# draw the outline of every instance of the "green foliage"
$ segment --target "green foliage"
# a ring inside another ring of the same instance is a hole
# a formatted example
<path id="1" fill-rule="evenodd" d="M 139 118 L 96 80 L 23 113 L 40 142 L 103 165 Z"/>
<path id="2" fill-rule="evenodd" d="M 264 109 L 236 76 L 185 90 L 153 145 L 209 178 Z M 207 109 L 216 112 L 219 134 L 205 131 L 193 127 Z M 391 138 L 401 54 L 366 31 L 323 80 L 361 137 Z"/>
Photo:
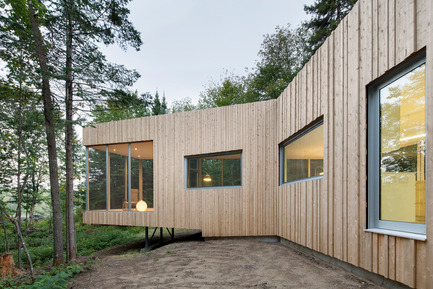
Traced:
<path id="1" fill-rule="evenodd" d="M 245 78 L 230 75 L 226 72 L 225 76 L 221 78 L 220 82 L 211 82 L 207 85 L 206 90 L 200 93 L 199 107 L 204 108 L 217 107 L 250 102 L 247 98 L 246 91 L 246 82 Z"/>
<path id="2" fill-rule="evenodd" d="M 122 90 L 131 85 L 141 76 L 134 70 L 130 70 L 121 65 L 108 62 L 104 54 L 100 50 L 98 44 L 112 45 L 116 44 L 125 50 L 129 45 L 138 51 L 142 43 L 140 34 L 134 27 L 128 18 L 130 12 L 127 5 L 131 0 L 81 0 L 77 1 L 67 0 L 51 0 L 45 19 L 45 27 L 50 36 L 49 57 L 52 64 L 55 77 L 61 84 L 70 79 L 73 83 L 72 88 L 75 99 L 82 100 L 79 108 L 84 108 L 86 104 L 94 104 L 99 102 L 102 96 L 108 96 L 104 92 L 118 89 Z M 65 39 L 71 42 L 69 48 Z M 69 52 L 69 62 L 67 62 Z"/>
<path id="3" fill-rule="evenodd" d="M 193 104 L 191 98 L 187 98 L 189 97 L 176 101 L 173 101 L 171 107 L 171 113 L 175 113 L 180 112 L 190 111 L 194 110 L 198 108 L 197 106 Z"/>
<path id="4" fill-rule="evenodd" d="M 33 266 L 38 267 L 46 265 L 48 265 L 51 261 L 53 253 L 52 240 L 47 238 L 47 241 L 51 241 L 51 243 L 49 243 L 41 244 L 40 246 L 36 247 L 29 248 L 29 253 L 32 258 Z M 27 264 L 27 260 L 25 263 Z"/>
<path id="5" fill-rule="evenodd" d="M 7 278 L 0 281 L 0 288 L 17 288 L 38 289 L 42 288 L 59 289 L 66 288 L 70 285 L 73 280 L 74 276 L 89 269 L 93 265 L 93 261 L 83 262 L 85 263 L 72 264 L 60 267 L 54 267 L 49 271 L 44 272 L 36 276 L 34 281 L 30 280 L 29 276 L 24 276 L 24 278 Z"/>
<path id="6" fill-rule="evenodd" d="M 144 238 L 144 229 L 139 227 L 105 226 L 87 225 L 82 223 L 82 218 L 81 213 L 77 213 L 76 218 L 76 228 L 78 256 L 87 256 L 97 251 L 113 246 L 125 243 L 131 241 L 139 240 Z M 24 237 L 35 268 L 49 265 L 52 261 L 52 245 L 53 243 L 51 218 L 48 218 L 44 220 L 35 222 L 33 229 L 23 230 Z M 15 262 L 17 262 L 16 256 L 17 252 L 16 241 L 16 235 L 13 231 L 13 226 L 8 222 L 6 222 L 9 239 L 10 252 L 14 255 Z M 4 242 L 0 242 L 0 253 L 5 251 Z M 3 240 L 4 231 L 0 226 L 0 240 Z M 23 262 L 24 266 L 27 266 L 27 259 L 24 257 Z"/>
<path id="7" fill-rule="evenodd" d="M 50 288 L 55 289 L 67 288 L 71 282 L 71 278 L 79 273 L 84 272 L 88 264 L 74 264 L 63 267 L 55 267 L 48 273 L 37 276 L 35 282 L 29 286 L 23 287 L 26 288 L 32 289 L 43 288 Z"/>
<path id="8" fill-rule="evenodd" d="M 308 55 L 312 56 L 315 52 L 323 43 L 340 22 L 350 11 L 357 1 L 358 0 L 316 0 L 311 6 L 305 5 L 304 10 L 307 14 L 311 14 L 313 15 L 312 19 L 304 23 L 305 27 L 310 30 L 311 34 L 307 41 L 308 45 L 307 47 Z"/>
<path id="9" fill-rule="evenodd" d="M 265 35 L 260 49 L 258 53 L 259 59 L 254 68 L 250 70 L 246 77 L 230 75 L 226 72 L 219 82 L 210 82 L 200 95 L 199 108 L 205 108 L 265 100 L 278 98 L 283 91 L 315 52 L 355 4 L 357 0 L 318 0 L 311 6 L 303 6 L 306 12 L 313 15 L 312 19 L 304 23 L 296 29 L 291 29 L 289 25 L 282 27 L 277 26 L 274 33 Z"/>
<path id="10" fill-rule="evenodd" d="M 116 245 L 125 243 L 131 241 L 136 240 L 142 237 L 143 229 L 135 227 L 101 226 L 93 226 L 85 225 L 80 228 L 77 228 L 77 239 L 78 255 L 89 255 L 97 251 Z"/>
<path id="11" fill-rule="evenodd" d="M 291 29 L 289 24 L 285 27 L 276 26 L 274 34 L 266 34 L 258 54 L 261 60 L 257 63 L 255 70 L 251 73 L 249 77 L 247 97 L 248 101 L 255 101 L 278 98 L 281 93 L 288 85 L 296 75 L 303 65 L 303 61 L 305 57 L 305 39 L 307 36 L 307 31 L 301 28 L 295 29 Z"/>
<path id="12" fill-rule="evenodd" d="M 32 36 L 28 14 L 27 0 L 0 0 L 0 5 L 3 9 L 0 9 L 0 49 L 0 59 L 6 68 L 6 76 L 9 84 L 23 84 L 29 87 L 34 87 L 34 84 L 40 82 L 40 77 L 34 68 L 36 64 L 36 60 L 34 56 Z M 36 13 L 42 17 L 45 15 L 45 6 L 38 1 L 34 1 L 34 6 Z"/>
<path id="13" fill-rule="evenodd" d="M 121 120 L 126 119 L 148 116 L 150 113 L 152 102 L 152 96 L 148 93 L 138 95 L 137 91 L 133 92 L 117 89 L 113 91 L 104 91 L 104 95 L 108 97 L 104 104 L 96 105 L 93 108 L 91 113 L 92 121 L 91 123 L 97 123 Z"/>
<path id="14" fill-rule="evenodd" d="M 275 33 L 265 35 L 260 49 L 258 55 L 260 58 L 254 69 L 250 70 L 249 74 L 245 77 L 231 75 L 226 72 L 219 82 L 211 82 L 200 95 L 199 108 L 205 108 L 230 105 L 272 99 L 277 98 L 292 80 L 302 67 L 305 56 L 305 40 L 307 36 L 307 30 L 300 28 L 294 30 L 288 25 L 285 27 L 276 26 Z"/>
<path id="15" fill-rule="evenodd" d="M 155 96 L 153 103 L 152 110 L 152 115 L 159 115 L 166 114 L 168 113 L 168 109 L 165 96 L 162 97 L 162 100 L 159 99 L 159 96 L 158 91 L 156 91 Z"/>
<path id="16" fill-rule="evenodd" d="M 14 209 L 16 200 L 16 185 L 18 161 L 21 165 L 21 183 L 27 177 L 27 182 L 24 187 L 23 204 L 24 213 L 34 212 L 35 206 L 43 202 L 43 194 L 47 192 L 44 184 L 45 176 L 48 172 L 47 161 L 45 131 L 43 115 L 40 108 L 40 101 L 37 94 L 33 93 L 30 89 L 5 82 L 0 80 L 0 104 L 3 108 L 0 111 L 0 129 L 2 133 L 0 137 L 0 165 L 3 169 L 0 172 L 0 196 L 4 198 L 8 201 L 10 209 Z M 20 159 L 18 159 L 18 153 L 19 133 L 20 127 L 19 122 L 21 114 L 21 135 L 22 133 Z"/>

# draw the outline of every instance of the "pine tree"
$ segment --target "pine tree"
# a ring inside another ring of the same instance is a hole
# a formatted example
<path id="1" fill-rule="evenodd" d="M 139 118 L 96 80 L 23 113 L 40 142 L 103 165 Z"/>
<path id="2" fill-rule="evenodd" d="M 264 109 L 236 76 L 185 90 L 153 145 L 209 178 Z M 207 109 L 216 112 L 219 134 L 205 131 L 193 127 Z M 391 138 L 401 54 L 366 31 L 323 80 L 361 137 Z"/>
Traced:
<path id="1" fill-rule="evenodd" d="M 60 59 L 57 73 L 61 81 L 65 80 L 65 146 L 66 186 L 66 256 L 68 261 L 76 258 L 76 249 L 74 211 L 73 170 L 73 126 L 74 96 L 79 96 L 80 101 L 87 100 L 92 102 L 96 99 L 95 95 L 101 90 L 101 85 L 121 86 L 130 85 L 140 76 L 134 71 L 130 71 L 121 66 L 107 63 L 104 56 L 99 50 L 97 43 L 111 44 L 118 43 L 124 50 L 129 45 L 138 50 L 142 43 L 139 32 L 135 30 L 128 18 L 129 11 L 126 7 L 128 0 L 52 0 L 50 14 L 47 18 L 47 27 L 53 36 L 53 46 L 58 48 L 52 52 L 53 60 Z"/>
<path id="2" fill-rule="evenodd" d="M 304 5 L 304 10 L 307 14 L 311 14 L 313 15 L 312 19 L 304 23 L 305 27 L 311 31 L 311 35 L 308 41 L 308 48 L 309 56 L 313 55 L 331 33 L 338 25 L 343 18 L 348 14 L 357 1 L 358 0 L 316 0 L 311 6 Z"/>
<path id="3" fill-rule="evenodd" d="M 152 114 L 155 115 L 167 114 L 168 112 L 168 106 L 166 101 L 165 94 L 164 95 L 161 101 L 159 98 L 159 94 L 158 91 L 156 91 L 153 103 L 152 110 Z"/>
<path id="4" fill-rule="evenodd" d="M 131 46 L 138 50 L 142 43 L 140 36 L 128 19 L 129 11 L 126 7 L 130 0 L 54 0 L 46 1 L 36 0 L 32 1 L 22 0 L 0 0 L 0 59 L 4 60 L 9 70 L 19 63 L 23 63 L 20 73 L 26 76 L 23 80 L 36 91 L 42 89 L 42 96 L 44 100 L 47 128 L 47 134 L 50 162 L 51 187 L 54 219 L 54 264 L 63 263 L 62 228 L 59 191 L 59 182 L 57 165 L 56 146 L 56 139 L 54 127 L 59 125 L 59 119 L 54 118 L 61 108 L 65 108 L 65 145 L 67 208 L 66 222 L 67 260 L 74 259 L 76 254 L 74 226 L 73 189 L 73 126 L 75 122 L 73 116 L 81 107 L 86 108 L 94 104 L 105 100 L 101 95 L 101 91 L 111 91 L 132 85 L 139 76 L 137 72 L 115 64 L 109 63 L 99 48 L 98 43 L 117 44 L 124 48 Z M 58 91 L 58 87 L 65 87 L 65 92 Z M 60 98 L 61 94 L 65 95 L 64 104 Z"/>

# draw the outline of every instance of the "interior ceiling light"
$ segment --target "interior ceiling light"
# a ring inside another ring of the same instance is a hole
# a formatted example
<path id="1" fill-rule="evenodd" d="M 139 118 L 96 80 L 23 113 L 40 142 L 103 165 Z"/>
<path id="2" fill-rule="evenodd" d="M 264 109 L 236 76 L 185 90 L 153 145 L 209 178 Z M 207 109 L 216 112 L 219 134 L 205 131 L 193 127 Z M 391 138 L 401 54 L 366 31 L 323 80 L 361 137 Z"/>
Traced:
<path id="1" fill-rule="evenodd" d="M 212 180 L 209 174 L 206 174 L 203 179 L 203 181 L 207 182 L 211 182 Z"/>

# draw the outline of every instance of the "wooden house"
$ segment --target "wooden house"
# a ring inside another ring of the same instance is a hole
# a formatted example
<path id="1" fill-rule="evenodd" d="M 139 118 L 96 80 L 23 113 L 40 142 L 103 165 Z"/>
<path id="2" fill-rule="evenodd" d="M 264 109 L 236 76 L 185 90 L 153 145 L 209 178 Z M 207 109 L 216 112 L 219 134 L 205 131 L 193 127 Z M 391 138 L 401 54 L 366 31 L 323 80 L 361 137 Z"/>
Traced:
<path id="1" fill-rule="evenodd" d="M 433 144 L 433 0 L 359 0 L 353 9 L 279 97 L 275 100 L 98 124 L 84 129 L 83 140 L 87 150 L 88 193 L 86 210 L 83 217 L 85 223 L 96 224 L 200 229 L 204 237 L 253 236 L 276 236 L 353 266 L 415 288 L 433 288 L 433 155 L 429 144 Z"/>

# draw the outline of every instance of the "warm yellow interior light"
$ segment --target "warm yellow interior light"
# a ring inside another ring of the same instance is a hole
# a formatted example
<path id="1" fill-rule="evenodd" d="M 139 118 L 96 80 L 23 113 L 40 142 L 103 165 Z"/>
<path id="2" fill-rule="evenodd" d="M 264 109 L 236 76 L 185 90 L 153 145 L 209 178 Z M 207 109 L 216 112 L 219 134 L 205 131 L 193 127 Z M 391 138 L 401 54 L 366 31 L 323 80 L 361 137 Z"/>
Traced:
<path id="1" fill-rule="evenodd" d="M 147 207 L 148 207 L 146 202 L 142 200 L 140 200 L 136 205 L 136 209 L 139 211 L 143 212 L 146 211 Z"/>
<path id="2" fill-rule="evenodd" d="M 207 182 L 211 182 L 212 180 L 209 174 L 206 174 L 204 178 L 203 177 L 203 181 Z"/>

